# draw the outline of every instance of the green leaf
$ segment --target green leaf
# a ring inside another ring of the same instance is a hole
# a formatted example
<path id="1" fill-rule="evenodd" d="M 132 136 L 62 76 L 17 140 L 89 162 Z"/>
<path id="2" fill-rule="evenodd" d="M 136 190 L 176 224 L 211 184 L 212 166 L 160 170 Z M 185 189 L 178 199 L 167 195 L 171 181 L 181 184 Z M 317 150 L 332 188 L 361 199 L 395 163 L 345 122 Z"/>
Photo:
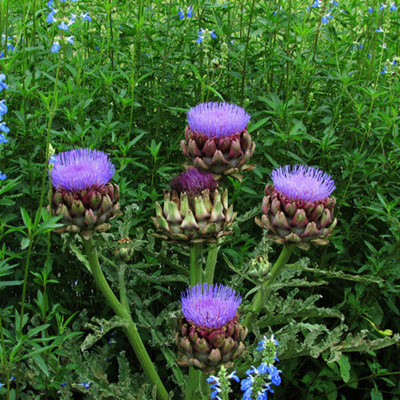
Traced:
<path id="1" fill-rule="evenodd" d="M 381 392 L 376 387 L 372 389 L 371 394 L 371 400 L 383 400 L 383 396 Z"/>
<path id="2" fill-rule="evenodd" d="M 30 232 L 32 228 L 32 223 L 31 219 L 28 214 L 26 210 L 23 208 L 21 208 L 21 213 L 23 221 L 25 226 L 28 230 Z"/>
<path id="3" fill-rule="evenodd" d="M 350 377 L 350 371 L 351 367 L 348 356 L 344 354 L 342 354 L 338 362 L 340 369 L 340 373 L 343 380 L 346 384 L 349 381 Z"/>

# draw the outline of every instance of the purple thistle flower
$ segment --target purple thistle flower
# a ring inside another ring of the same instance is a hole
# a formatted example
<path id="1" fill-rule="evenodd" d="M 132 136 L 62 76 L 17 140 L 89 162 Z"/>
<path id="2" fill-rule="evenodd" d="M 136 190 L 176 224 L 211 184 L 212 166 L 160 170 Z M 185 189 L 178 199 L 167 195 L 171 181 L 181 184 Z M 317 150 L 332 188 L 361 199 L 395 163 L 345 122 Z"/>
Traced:
<path id="1" fill-rule="evenodd" d="M 52 170 L 51 177 L 52 186 L 56 189 L 61 189 L 66 191 L 77 192 L 94 188 L 100 188 L 106 185 L 111 179 L 115 172 L 115 167 L 109 159 L 108 155 L 102 152 L 86 148 L 84 149 L 75 149 L 63 152 L 55 156 L 56 161 Z"/>
<path id="2" fill-rule="evenodd" d="M 328 197 L 336 188 L 333 180 L 329 175 L 318 169 L 303 165 L 296 165 L 292 167 L 288 165 L 277 169 L 273 170 L 271 174 L 276 190 L 292 201 L 316 202 Z"/>
<path id="3" fill-rule="evenodd" d="M 204 329 L 218 329 L 234 319 L 238 308 L 242 300 L 239 294 L 237 296 L 235 291 L 223 285 L 209 285 L 206 283 L 202 285 L 199 284 L 193 287 L 187 289 L 186 293 L 182 293 L 181 298 L 182 311 L 186 320 L 198 327 Z"/>
<path id="4" fill-rule="evenodd" d="M 190 168 L 185 172 L 172 179 L 170 185 L 172 190 L 175 190 L 180 193 L 183 192 L 190 192 L 195 195 L 200 194 L 203 190 L 208 189 L 211 193 L 218 187 L 218 183 L 214 180 L 212 174 L 200 171 L 195 168 Z"/>
<path id="5" fill-rule="evenodd" d="M 225 103 L 210 102 L 206 103 L 202 103 L 190 109 L 188 113 L 188 125 L 193 132 L 204 134 L 211 138 L 221 138 L 231 136 L 244 130 L 250 120 L 250 115 L 242 108 L 233 104 Z"/>

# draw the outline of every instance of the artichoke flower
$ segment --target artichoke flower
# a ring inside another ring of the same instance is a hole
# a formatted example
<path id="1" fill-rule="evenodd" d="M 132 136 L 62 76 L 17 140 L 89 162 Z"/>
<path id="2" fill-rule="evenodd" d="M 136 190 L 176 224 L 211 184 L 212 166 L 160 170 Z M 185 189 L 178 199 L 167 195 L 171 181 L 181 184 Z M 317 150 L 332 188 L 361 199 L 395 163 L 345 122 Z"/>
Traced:
<path id="1" fill-rule="evenodd" d="M 190 287 L 181 297 L 182 312 L 183 316 L 180 321 L 179 331 L 175 333 L 176 343 L 179 349 L 177 363 L 182 366 L 193 366 L 209 374 L 223 365 L 228 368 L 233 366 L 233 360 L 242 356 L 245 350 L 244 341 L 247 335 L 248 329 L 239 324 L 239 316 L 237 310 L 241 302 L 241 297 L 233 290 L 223 285 L 210 285 L 206 284 Z"/>
<path id="2" fill-rule="evenodd" d="M 271 175 L 274 185 L 267 185 L 265 189 L 265 196 L 262 203 L 263 215 L 261 219 L 256 218 L 256 224 L 268 231 L 267 236 L 277 243 L 286 244 L 293 243 L 305 250 L 309 249 L 310 243 L 324 245 L 328 243 L 328 238 L 337 224 L 337 220 L 334 216 L 334 207 L 337 200 L 329 195 L 335 190 L 334 182 L 329 175 L 318 169 L 302 165 L 292 167 L 288 166 L 273 170 Z"/>
<path id="3" fill-rule="evenodd" d="M 190 159 L 194 166 L 201 170 L 210 172 L 216 175 L 232 175 L 241 180 L 241 176 L 237 172 L 254 169 L 255 167 L 245 163 L 252 157 L 256 146 L 248 132 L 247 126 L 251 116 L 242 108 L 233 104 L 209 102 L 200 104 L 190 109 L 188 113 L 188 125 L 185 131 L 185 140 L 181 140 L 181 147 L 185 156 Z"/>
<path id="4" fill-rule="evenodd" d="M 156 217 L 152 217 L 157 231 L 154 235 L 172 243 L 177 242 L 191 244 L 204 242 L 215 243 L 218 238 L 231 233 L 230 228 L 236 213 L 233 212 L 233 206 L 228 207 L 228 193 L 226 189 L 221 195 L 218 185 L 211 174 L 202 172 L 192 167 L 186 172 L 178 176 L 171 181 L 171 190 L 164 192 L 164 202 L 163 207 L 156 201 Z"/>
<path id="5" fill-rule="evenodd" d="M 64 152 L 52 157 L 53 163 L 51 171 L 52 194 L 51 199 L 51 212 L 53 216 L 62 216 L 61 222 L 64 226 L 54 231 L 58 233 L 79 233 L 87 240 L 97 231 L 107 231 L 110 227 L 109 220 L 120 214 L 118 201 L 120 192 L 118 186 L 109 182 L 115 173 L 115 168 L 105 153 L 87 148 L 85 149 L 76 149 Z"/>

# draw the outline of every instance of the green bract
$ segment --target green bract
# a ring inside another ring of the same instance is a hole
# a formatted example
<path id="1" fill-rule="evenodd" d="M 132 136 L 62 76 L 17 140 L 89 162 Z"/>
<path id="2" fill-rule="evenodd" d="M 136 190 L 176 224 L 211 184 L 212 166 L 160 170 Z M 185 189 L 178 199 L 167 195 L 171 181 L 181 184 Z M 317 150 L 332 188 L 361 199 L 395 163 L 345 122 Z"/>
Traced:
<path id="1" fill-rule="evenodd" d="M 275 187 L 267 185 L 265 189 L 266 195 L 263 200 L 262 206 L 264 214 L 261 219 L 256 218 L 256 223 L 261 227 L 268 231 L 268 236 L 277 243 L 283 244 L 292 243 L 305 250 L 309 249 L 311 243 L 321 245 L 325 245 L 329 241 L 325 239 L 330 236 L 337 223 L 337 219 L 334 216 L 334 207 L 336 203 L 336 199 L 332 197 L 327 197 L 321 200 L 312 202 L 301 201 L 292 201 L 277 191 Z"/>
<path id="2" fill-rule="evenodd" d="M 230 228 L 236 213 L 233 212 L 233 206 L 228 207 L 228 193 L 226 189 L 222 195 L 217 189 L 210 192 L 207 188 L 199 194 L 195 194 L 183 192 L 180 193 L 174 190 L 164 192 L 164 202 L 163 207 L 156 201 L 156 217 L 152 218 L 156 228 L 159 233 L 154 235 L 170 242 L 184 242 L 193 244 L 204 242 L 216 242 L 218 238 L 231 233 Z"/>

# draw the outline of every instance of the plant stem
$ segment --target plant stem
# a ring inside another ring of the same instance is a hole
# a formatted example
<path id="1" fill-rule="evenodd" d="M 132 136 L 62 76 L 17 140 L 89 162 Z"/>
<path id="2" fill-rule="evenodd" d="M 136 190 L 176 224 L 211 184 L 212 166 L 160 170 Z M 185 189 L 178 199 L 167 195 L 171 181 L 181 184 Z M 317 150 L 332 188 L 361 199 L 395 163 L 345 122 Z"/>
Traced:
<path id="1" fill-rule="evenodd" d="M 157 398 L 161 400 L 168 400 L 168 394 L 148 354 L 137 330 L 136 326 L 127 310 L 118 300 L 106 280 L 99 263 L 96 249 L 92 238 L 86 240 L 82 238 L 87 258 L 89 262 L 94 279 L 98 287 L 117 316 L 125 320 L 126 324 L 125 329 L 128 339 L 143 369 L 151 383 L 157 387 Z"/>
<path id="2" fill-rule="evenodd" d="M 250 331 L 251 329 L 250 322 L 256 318 L 259 314 L 263 305 L 264 305 L 270 288 L 276 279 L 280 274 L 284 268 L 295 248 L 294 243 L 288 246 L 284 245 L 279 257 L 273 266 L 271 270 L 271 277 L 266 281 L 262 285 L 260 289 L 254 297 L 253 299 L 250 313 L 247 316 L 244 325 L 248 327 Z"/>
<path id="3" fill-rule="evenodd" d="M 218 244 L 217 245 L 211 248 L 208 253 L 205 269 L 204 273 L 203 282 L 212 285 L 213 283 L 215 268 L 218 254 L 220 247 Z"/>
<path id="4" fill-rule="evenodd" d="M 190 248 L 190 286 L 194 286 L 197 284 L 203 284 L 203 272 L 202 267 L 200 263 L 200 259 L 202 258 L 203 252 L 203 244 L 201 243 L 192 245 L 194 246 Z"/>
<path id="5" fill-rule="evenodd" d="M 190 367 L 189 370 L 189 376 L 188 383 L 186 389 L 186 395 L 185 400 L 190 400 L 195 399 L 199 395 L 200 383 L 200 379 L 202 372 L 201 370 L 197 370 L 193 368 L 195 367 Z"/>

